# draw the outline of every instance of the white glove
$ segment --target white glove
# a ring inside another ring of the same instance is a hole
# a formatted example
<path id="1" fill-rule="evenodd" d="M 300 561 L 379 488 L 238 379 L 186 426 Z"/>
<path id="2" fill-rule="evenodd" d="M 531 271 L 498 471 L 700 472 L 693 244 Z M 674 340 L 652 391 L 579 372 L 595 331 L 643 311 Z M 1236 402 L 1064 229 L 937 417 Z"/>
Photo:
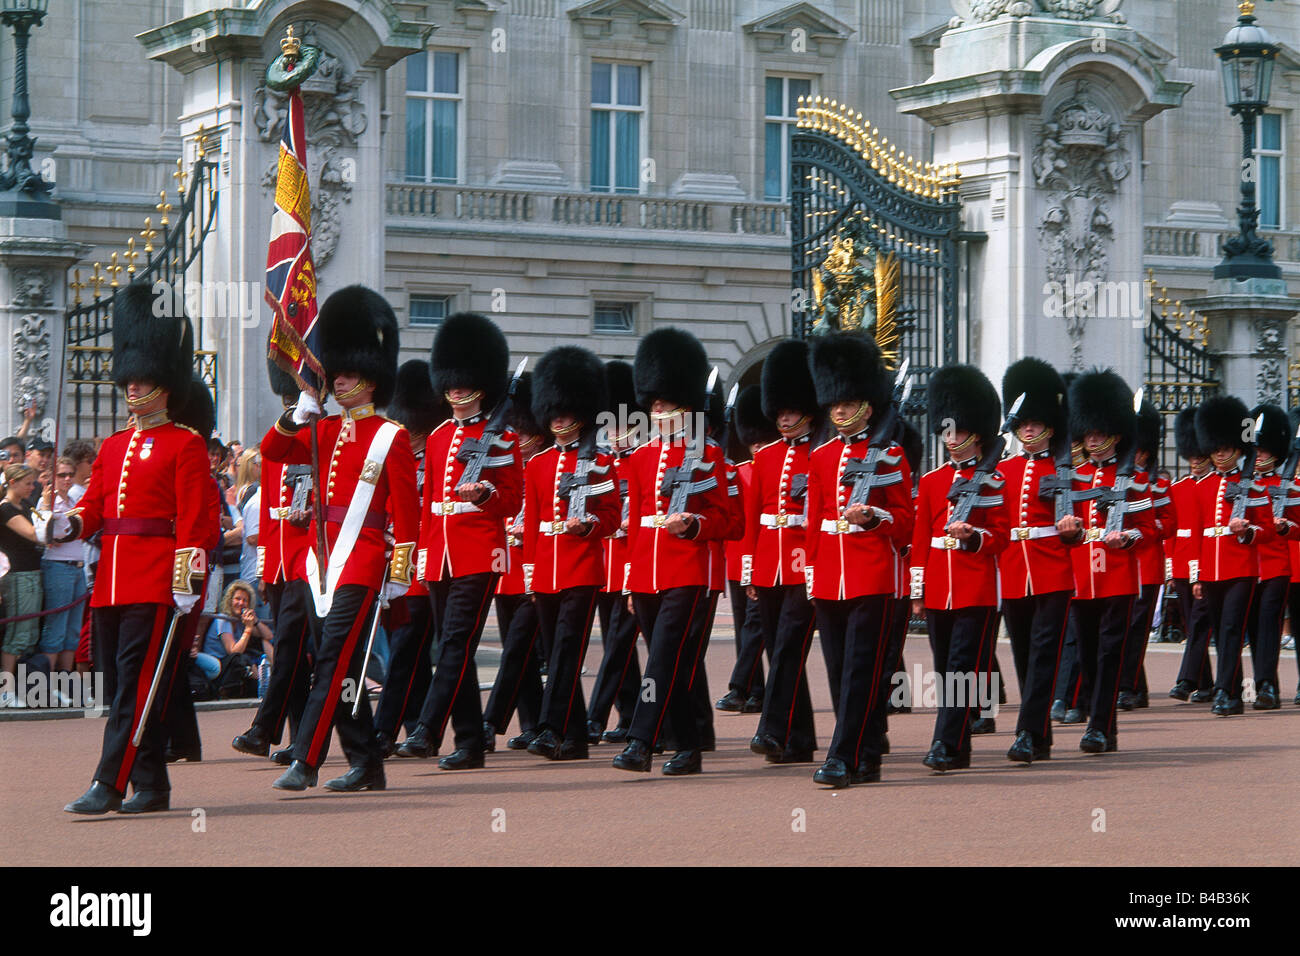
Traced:
<path id="1" fill-rule="evenodd" d="M 804 568 L 805 585 L 807 598 L 811 600 L 813 596 L 814 582 L 814 569 L 811 565 Z"/>
<path id="2" fill-rule="evenodd" d="M 388 581 L 384 587 L 383 604 L 387 606 L 393 601 L 406 595 L 411 585 L 399 583 L 401 582 Z"/>
<path id="3" fill-rule="evenodd" d="M 192 594 L 177 592 L 173 592 L 173 600 L 181 615 L 187 614 L 193 609 L 200 599 L 201 595 Z"/>
<path id="4" fill-rule="evenodd" d="M 293 411 L 292 418 L 295 424 L 304 425 L 308 423 L 310 416 L 322 414 L 323 410 L 319 402 L 311 392 L 303 390 Z"/>

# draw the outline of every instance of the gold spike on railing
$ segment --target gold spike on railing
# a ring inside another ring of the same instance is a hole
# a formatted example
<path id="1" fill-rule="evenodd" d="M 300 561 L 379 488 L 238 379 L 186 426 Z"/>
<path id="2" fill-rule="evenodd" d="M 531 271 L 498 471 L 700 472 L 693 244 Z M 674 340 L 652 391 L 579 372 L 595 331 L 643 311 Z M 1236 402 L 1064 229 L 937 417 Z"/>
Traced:
<path id="1" fill-rule="evenodd" d="M 160 202 L 154 206 L 161 215 L 159 226 L 165 227 L 169 225 L 168 213 L 174 208 L 167 200 L 165 189 L 160 192 Z"/>
<path id="2" fill-rule="evenodd" d="M 100 291 L 103 284 L 107 281 L 101 273 L 101 262 L 94 262 L 92 275 L 89 280 L 89 284 L 92 289 L 93 297 L 97 300 L 100 296 Z"/>
<path id="3" fill-rule="evenodd" d="M 119 253 L 113 252 L 110 257 L 110 264 L 106 270 L 110 276 L 110 280 L 109 284 L 111 288 L 117 288 L 119 285 L 117 275 L 122 271 L 122 267 L 118 263 Z"/>
<path id="4" fill-rule="evenodd" d="M 74 268 L 74 275 L 73 280 L 69 283 L 69 287 L 74 291 L 74 306 L 81 306 L 81 293 L 82 289 L 86 288 L 86 285 L 80 281 L 80 270 Z"/>
<path id="5" fill-rule="evenodd" d="M 154 249 L 151 241 L 158 236 L 158 232 L 152 227 L 152 217 L 146 217 L 144 221 L 144 229 L 141 230 L 140 235 L 145 243 L 144 251 L 147 261 L 149 258 Z"/>
<path id="6" fill-rule="evenodd" d="M 172 177 L 176 180 L 176 190 L 182 202 L 184 201 L 186 182 L 186 172 L 185 172 L 182 158 L 178 158 L 176 162 L 176 171 L 172 173 Z"/>
<path id="7" fill-rule="evenodd" d="M 135 248 L 135 236 L 130 236 L 127 241 L 127 250 L 123 256 L 127 263 L 128 283 L 134 277 L 135 269 L 135 261 L 138 257 L 139 253 Z"/>

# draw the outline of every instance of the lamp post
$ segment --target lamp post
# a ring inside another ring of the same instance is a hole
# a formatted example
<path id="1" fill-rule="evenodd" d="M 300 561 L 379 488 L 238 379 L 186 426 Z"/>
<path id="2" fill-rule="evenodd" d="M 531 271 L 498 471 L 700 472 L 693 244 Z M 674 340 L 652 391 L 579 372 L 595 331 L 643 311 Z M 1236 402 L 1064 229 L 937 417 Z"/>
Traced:
<path id="1" fill-rule="evenodd" d="M 1239 234 L 1224 244 L 1224 258 L 1213 270 L 1214 278 L 1281 278 L 1281 271 L 1273 261 L 1273 245 L 1256 234 L 1259 217 L 1256 195 L 1255 135 L 1257 120 L 1268 105 L 1272 74 L 1279 48 L 1267 31 L 1256 25 L 1253 0 L 1240 0 L 1238 20 L 1215 52 L 1219 59 L 1226 100 L 1232 114 L 1240 116 L 1243 130 L 1243 147 L 1240 183 L 1241 202 L 1238 208 Z"/>
<path id="2" fill-rule="evenodd" d="M 27 80 L 27 47 L 31 29 L 42 22 L 48 7 L 48 0 L 3 0 L 0 10 L 0 24 L 14 27 L 15 49 L 15 69 L 12 111 L 13 124 L 7 136 L 8 167 L 0 176 L 0 190 L 28 193 L 39 200 L 54 186 L 29 167 L 33 155 L 35 140 L 30 136 L 27 121 L 30 116 Z"/>

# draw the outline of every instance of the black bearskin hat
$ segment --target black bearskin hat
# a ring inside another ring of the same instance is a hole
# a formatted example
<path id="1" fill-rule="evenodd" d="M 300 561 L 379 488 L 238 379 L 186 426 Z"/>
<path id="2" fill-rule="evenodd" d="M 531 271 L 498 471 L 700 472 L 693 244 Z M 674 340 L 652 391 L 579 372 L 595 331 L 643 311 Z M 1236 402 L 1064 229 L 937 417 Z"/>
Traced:
<path id="1" fill-rule="evenodd" d="M 750 446 L 768 444 L 779 439 L 780 433 L 764 412 L 762 400 L 763 392 L 759 385 L 749 385 L 739 391 L 733 414 L 733 429 L 738 442 L 746 447 L 746 458 Z"/>
<path id="2" fill-rule="evenodd" d="M 633 364 L 637 403 L 648 411 L 654 400 L 659 399 L 696 412 L 708 412 L 707 384 L 710 368 L 704 347 L 691 332 L 677 328 L 667 327 L 653 330 L 640 341 Z"/>
<path id="3" fill-rule="evenodd" d="M 532 383 L 533 373 L 525 371 L 521 376 L 517 385 L 510 413 L 506 416 L 509 427 L 518 434 L 539 436 L 544 439 L 543 445 L 548 444 L 551 437 L 550 429 L 535 421 L 532 409 Z"/>
<path id="4" fill-rule="evenodd" d="M 1066 386 L 1060 374 L 1049 363 L 1034 357 L 1025 357 L 1013 363 L 1005 372 L 1002 383 L 1002 397 L 1004 413 L 1009 413 L 1011 406 L 1022 393 L 1025 397 L 1018 416 L 1021 420 L 1041 422 L 1056 433 L 1063 435 L 1067 423 Z"/>
<path id="5" fill-rule="evenodd" d="M 428 362 L 418 359 L 410 359 L 398 368 L 393 395 L 386 409 L 387 415 L 415 434 L 428 435 L 450 416 L 449 409 L 444 400 L 433 389 Z"/>
<path id="6" fill-rule="evenodd" d="M 1152 458 L 1152 464 L 1158 462 L 1164 439 L 1164 417 L 1150 401 L 1144 399 L 1138 413 L 1136 430 L 1137 450 L 1146 452 Z"/>
<path id="7" fill-rule="evenodd" d="M 898 443 L 902 448 L 914 479 L 919 476 L 923 452 L 924 439 L 922 433 L 907 419 L 900 416 L 901 434 L 898 439 Z"/>
<path id="8" fill-rule="evenodd" d="M 319 359 L 326 375 L 328 387 L 332 388 L 333 378 L 340 373 L 354 373 L 375 384 L 374 403 L 380 407 L 387 406 L 392 397 L 396 379 L 399 344 L 398 324 L 391 306 L 381 295 L 361 285 L 353 285 L 332 293 L 321 306 L 318 318 L 320 341 Z"/>
<path id="9" fill-rule="evenodd" d="M 1198 442 L 1195 425 L 1195 417 L 1198 406 L 1191 406 L 1178 412 L 1175 417 L 1174 426 L 1176 452 L 1179 457 L 1186 460 L 1195 457 L 1205 457 L 1206 453 L 1201 448 Z"/>
<path id="10" fill-rule="evenodd" d="M 614 430 L 607 434 L 607 439 L 612 443 L 618 441 L 631 440 L 634 444 L 644 440 L 644 425 L 634 428 L 637 419 L 633 417 L 642 410 L 638 402 L 634 382 L 633 366 L 628 362 L 623 360 L 612 360 L 605 363 L 604 372 L 608 405 L 617 423 Z M 617 429 L 630 428 L 633 433 L 626 436 L 618 434 Z"/>
<path id="11" fill-rule="evenodd" d="M 817 392 L 809 366 L 809 348 L 806 340 L 788 339 L 777 344 L 766 356 L 761 372 L 762 413 L 774 422 L 782 410 L 791 410 L 816 418 L 821 410 Z"/>
<path id="12" fill-rule="evenodd" d="M 570 415 L 579 421 L 584 429 L 595 425 L 600 414 L 607 409 L 608 401 L 604 366 L 600 359 L 588 349 L 577 346 L 557 346 L 544 354 L 537 362 L 532 379 L 531 409 L 534 419 L 548 431 L 552 419 L 561 415 Z"/>
<path id="13" fill-rule="evenodd" d="M 815 387 L 817 404 L 824 408 L 840 402 L 866 401 L 872 408 L 872 424 L 876 421 L 891 399 L 894 376 L 886 367 L 878 345 L 872 337 L 864 333 L 839 332 L 813 338 L 809 348 L 809 367 Z"/>
<path id="14" fill-rule="evenodd" d="M 112 351 L 113 381 L 121 388 L 131 381 L 149 381 L 169 392 L 169 407 L 176 408 L 183 404 L 193 375 L 194 340 L 191 323 L 184 314 L 170 315 L 172 299 L 165 294 L 156 296 L 146 282 L 134 282 L 117 291 L 114 297 L 112 320 Z"/>
<path id="15" fill-rule="evenodd" d="M 1138 419 L 1133 410 L 1133 393 L 1121 377 L 1112 370 L 1094 369 L 1078 376 L 1071 385 L 1068 402 L 1071 435 L 1080 442 L 1088 432 L 1120 436 L 1115 453 L 1126 454 L 1128 445 L 1135 439 Z"/>
<path id="16" fill-rule="evenodd" d="M 301 390 L 299 386 L 292 376 L 277 364 L 269 355 L 270 343 L 268 339 L 268 354 L 267 363 L 268 379 L 272 392 L 287 403 L 291 404 L 296 401 Z"/>
<path id="17" fill-rule="evenodd" d="M 1279 466 L 1286 461 L 1289 456 L 1295 431 L 1291 426 L 1287 413 L 1279 406 L 1272 404 L 1262 404 L 1251 410 L 1252 421 L 1258 420 L 1259 416 L 1264 416 L 1261 426 L 1256 432 L 1256 443 L 1260 451 L 1273 457 Z"/>
<path id="18" fill-rule="evenodd" d="M 433 342 L 430 361 L 434 390 L 440 397 L 453 387 L 482 391 L 481 408 L 489 414 L 505 396 L 509 382 L 509 349 L 504 335 L 493 321 L 477 313 L 463 312 L 447 317 L 439 327 Z"/>
<path id="19" fill-rule="evenodd" d="M 170 416 L 175 423 L 192 428 L 206 442 L 212 435 L 216 427 L 216 411 L 212 394 L 207 386 L 197 375 L 193 375 L 183 401 L 179 404 L 173 403 Z"/>
<path id="20" fill-rule="evenodd" d="M 1247 407 L 1241 399 L 1228 395 L 1215 395 L 1204 400 L 1196 412 L 1195 425 L 1198 445 L 1209 455 L 1222 448 L 1244 449 L 1250 423 L 1254 420 L 1250 415 Z"/>
<path id="21" fill-rule="evenodd" d="M 973 432 L 985 443 L 991 442 L 997 435 L 1000 422 L 1000 403 L 996 389 L 982 371 L 972 365 L 955 364 L 942 367 L 931 375 L 927 390 L 929 421 L 931 432 L 940 436 L 950 424 L 955 430 Z"/>
<path id="22" fill-rule="evenodd" d="M 710 437 L 721 439 L 721 432 L 725 425 L 725 406 L 726 402 L 723 392 L 723 386 L 720 374 L 716 379 L 708 396 L 708 406 L 706 414 L 706 424 Z"/>

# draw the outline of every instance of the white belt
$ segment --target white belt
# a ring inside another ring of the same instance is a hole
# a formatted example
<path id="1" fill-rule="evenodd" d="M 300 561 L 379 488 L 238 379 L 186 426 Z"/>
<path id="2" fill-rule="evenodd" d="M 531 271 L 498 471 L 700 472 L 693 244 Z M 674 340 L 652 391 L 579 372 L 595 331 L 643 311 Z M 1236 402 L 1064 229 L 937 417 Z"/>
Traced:
<path id="1" fill-rule="evenodd" d="M 1220 527 L 1207 527 L 1203 529 L 1203 533 L 1204 537 L 1219 537 L 1234 534 L 1228 527 L 1218 526 Z"/>
<path id="2" fill-rule="evenodd" d="M 557 519 L 550 521 L 541 521 L 539 524 L 539 533 L 550 536 L 561 535 L 565 533 L 565 529 L 566 519 Z"/>
<path id="3" fill-rule="evenodd" d="M 956 550 L 961 548 L 961 540 L 954 537 L 931 537 L 930 542 L 932 548 L 944 550 Z"/>
<path id="4" fill-rule="evenodd" d="M 854 524 L 843 518 L 838 519 L 823 519 L 820 526 L 822 532 L 834 534 L 843 534 L 861 532 L 866 530 L 863 526 Z"/>
<path id="5" fill-rule="evenodd" d="M 668 516 L 664 515 L 644 515 L 640 517 L 640 526 L 648 528 L 651 527 L 658 528 L 662 528 L 666 523 Z"/>
<path id="6" fill-rule="evenodd" d="M 291 508 L 287 507 L 279 507 L 269 509 L 269 514 L 272 519 L 277 520 L 287 520 L 291 512 Z"/>
<path id="7" fill-rule="evenodd" d="M 1191 529 L 1176 529 L 1176 538 L 1192 538 L 1192 533 Z"/>
<path id="8" fill-rule="evenodd" d="M 803 527 L 806 523 L 806 516 L 802 514 L 789 514 L 785 513 L 771 514 L 765 513 L 760 515 L 760 526 L 772 528 L 793 527 Z"/>
<path id="9" fill-rule="evenodd" d="M 1057 527 L 1053 526 L 1040 526 L 1030 527 L 1026 526 L 1014 527 L 1010 529 L 1010 540 L 1015 541 L 1022 541 L 1050 537 L 1058 534 Z"/>
<path id="10" fill-rule="evenodd" d="M 444 501 L 431 501 L 431 512 L 436 515 L 447 515 L 477 512 L 481 510 L 478 506 L 470 502 L 446 500 Z"/>

